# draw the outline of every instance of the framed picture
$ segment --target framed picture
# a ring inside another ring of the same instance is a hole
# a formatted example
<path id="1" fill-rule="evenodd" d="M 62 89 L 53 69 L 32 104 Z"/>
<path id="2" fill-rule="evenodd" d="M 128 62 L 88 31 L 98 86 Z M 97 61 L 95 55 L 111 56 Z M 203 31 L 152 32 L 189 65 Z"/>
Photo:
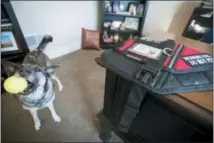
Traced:
<path id="1" fill-rule="evenodd" d="M 110 21 L 105 21 L 103 25 L 104 28 L 108 28 L 111 27 L 112 22 Z"/>
<path id="2" fill-rule="evenodd" d="M 115 1 L 117 0 L 113 1 L 113 12 L 117 13 L 118 12 L 120 11 L 120 1 Z"/>
<path id="3" fill-rule="evenodd" d="M 105 0 L 104 3 L 105 10 L 106 12 L 110 9 L 108 8 L 111 7 L 111 3 L 110 0 Z"/>
<path id="4" fill-rule="evenodd" d="M 114 29 L 119 29 L 122 22 L 123 21 L 113 21 L 111 25 Z"/>
<path id="5" fill-rule="evenodd" d="M 124 26 L 126 29 L 137 30 L 138 30 L 139 20 L 138 18 L 134 18 L 126 17 L 124 22 Z"/>
<path id="6" fill-rule="evenodd" d="M 1 52 L 15 51 L 20 49 L 18 47 L 16 41 L 12 32 L 13 31 L 4 31 L 6 32 L 1 32 Z"/>

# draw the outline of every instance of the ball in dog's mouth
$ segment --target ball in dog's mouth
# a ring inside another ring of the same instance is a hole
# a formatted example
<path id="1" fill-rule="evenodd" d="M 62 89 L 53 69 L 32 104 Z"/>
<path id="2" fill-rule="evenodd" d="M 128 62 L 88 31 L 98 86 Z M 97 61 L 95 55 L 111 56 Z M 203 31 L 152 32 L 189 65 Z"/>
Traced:
<path id="1" fill-rule="evenodd" d="M 7 78 L 4 82 L 4 89 L 9 93 L 13 94 L 17 94 L 24 91 L 26 88 L 27 90 L 28 84 L 28 83 L 26 79 L 22 77 L 16 76 L 11 76 Z"/>

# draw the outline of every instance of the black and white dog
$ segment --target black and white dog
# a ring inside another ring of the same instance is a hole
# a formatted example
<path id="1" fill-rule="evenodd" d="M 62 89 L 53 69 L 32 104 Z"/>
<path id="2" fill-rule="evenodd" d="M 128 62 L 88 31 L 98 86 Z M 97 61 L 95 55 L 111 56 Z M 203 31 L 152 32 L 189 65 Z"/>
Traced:
<path id="1" fill-rule="evenodd" d="M 52 80 L 53 79 L 57 82 L 60 92 L 63 88 L 63 87 L 59 79 L 55 73 L 55 68 L 59 67 L 51 65 L 49 58 L 43 52 L 46 46 L 49 42 L 52 42 L 53 38 L 50 36 L 45 36 L 42 40 L 38 47 L 34 50 L 28 53 L 25 57 L 21 65 L 6 61 L 2 61 L 2 64 L 8 76 L 14 76 L 23 77 L 27 80 L 28 84 L 27 90 L 26 88 L 24 92 L 23 92 L 16 94 L 24 109 L 29 110 L 33 118 L 34 122 L 35 130 L 39 130 L 41 125 L 40 120 L 38 117 L 37 112 L 40 108 L 41 109 L 45 107 L 48 107 L 55 122 L 60 122 L 61 120 L 60 116 L 57 114 L 54 108 L 53 102 L 55 98 L 54 85 L 54 84 Z"/>

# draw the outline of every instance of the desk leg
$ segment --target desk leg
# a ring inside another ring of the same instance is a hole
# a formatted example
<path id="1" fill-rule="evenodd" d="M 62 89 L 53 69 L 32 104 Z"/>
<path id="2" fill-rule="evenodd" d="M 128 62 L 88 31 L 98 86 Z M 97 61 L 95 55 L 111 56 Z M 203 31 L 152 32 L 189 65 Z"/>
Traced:
<path id="1" fill-rule="evenodd" d="M 99 135 L 100 139 L 104 142 L 108 142 L 111 138 L 112 134 L 111 126 L 108 120 L 103 114 L 104 113 L 99 112 L 101 113 L 97 113 L 99 114 L 97 115 L 99 119 L 100 123 L 100 131 Z"/>

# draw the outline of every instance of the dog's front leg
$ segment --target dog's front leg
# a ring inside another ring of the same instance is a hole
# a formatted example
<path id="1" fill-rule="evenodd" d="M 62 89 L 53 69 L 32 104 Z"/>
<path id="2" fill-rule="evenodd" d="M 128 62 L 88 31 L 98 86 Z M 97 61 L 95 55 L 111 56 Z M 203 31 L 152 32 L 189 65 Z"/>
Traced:
<path id="1" fill-rule="evenodd" d="M 55 110 L 53 103 L 52 102 L 49 106 L 48 104 L 48 107 L 51 113 L 52 117 L 53 118 L 55 122 L 60 122 L 61 120 L 60 116 L 58 116 Z"/>
<path id="2" fill-rule="evenodd" d="M 57 82 L 59 89 L 59 91 L 62 91 L 63 87 L 63 86 L 61 82 L 57 76 L 55 75 L 53 75 L 52 78 L 53 79 Z"/>
<path id="3" fill-rule="evenodd" d="M 41 125 L 40 120 L 38 117 L 37 110 L 35 109 L 30 109 L 29 112 L 31 113 L 32 117 L 33 117 L 35 130 L 39 130 Z"/>

